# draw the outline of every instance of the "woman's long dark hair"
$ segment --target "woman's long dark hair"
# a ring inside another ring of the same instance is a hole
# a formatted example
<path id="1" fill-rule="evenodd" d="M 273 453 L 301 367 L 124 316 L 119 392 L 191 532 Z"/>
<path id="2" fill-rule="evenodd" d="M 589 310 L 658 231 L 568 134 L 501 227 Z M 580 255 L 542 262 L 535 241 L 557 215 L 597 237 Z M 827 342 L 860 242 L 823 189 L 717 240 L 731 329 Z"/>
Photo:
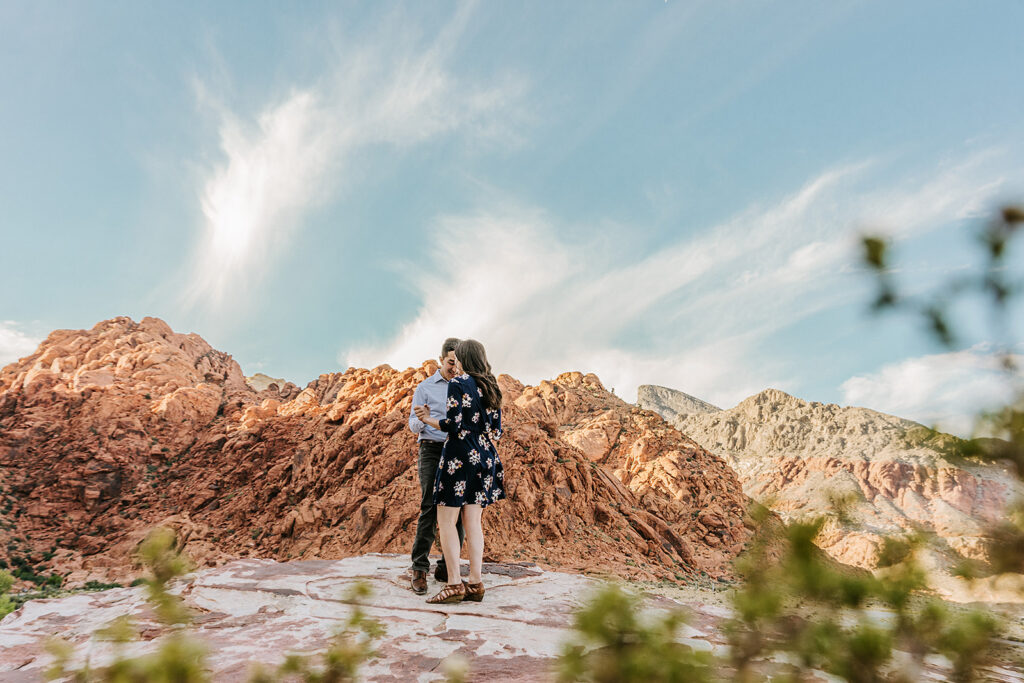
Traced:
<path id="1" fill-rule="evenodd" d="M 486 409 L 500 410 L 502 401 L 502 394 L 496 379 L 493 374 L 482 344 L 474 339 L 468 339 L 460 342 L 455 349 L 455 354 L 465 373 L 473 378 L 483 393 L 483 403 Z"/>

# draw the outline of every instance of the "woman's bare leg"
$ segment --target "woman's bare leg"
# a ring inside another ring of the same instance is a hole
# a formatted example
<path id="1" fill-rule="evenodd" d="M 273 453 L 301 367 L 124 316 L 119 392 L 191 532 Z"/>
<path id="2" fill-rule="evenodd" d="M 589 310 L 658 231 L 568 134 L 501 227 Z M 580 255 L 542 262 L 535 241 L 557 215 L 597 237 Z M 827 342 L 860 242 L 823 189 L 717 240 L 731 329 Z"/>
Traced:
<path id="1" fill-rule="evenodd" d="M 448 573 L 448 584 L 461 585 L 460 559 L 460 548 L 456 525 L 461 508 L 437 505 L 437 518 L 441 544 Z"/>
<path id="2" fill-rule="evenodd" d="M 484 541 L 481 518 L 483 509 L 477 504 L 467 504 L 462 509 L 462 518 L 470 567 L 468 583 L 481 583 L 482 560 Z M 455 529 L 453 524 L 452 532 L 454 535 Z"/>

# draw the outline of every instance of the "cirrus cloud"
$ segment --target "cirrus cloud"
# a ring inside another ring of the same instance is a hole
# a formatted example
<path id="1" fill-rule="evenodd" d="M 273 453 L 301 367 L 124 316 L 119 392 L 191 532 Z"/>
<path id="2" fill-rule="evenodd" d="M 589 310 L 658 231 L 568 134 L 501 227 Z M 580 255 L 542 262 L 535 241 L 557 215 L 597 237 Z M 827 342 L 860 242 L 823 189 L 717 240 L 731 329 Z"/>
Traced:
<path id="1" fill-rule="evenodd" d="M 811 315 L 840 306 L 867 306 L 869 278 L 860 275 L 858 237 L 862 224 L 882 225 L 877 217 L 893 216 L 889 232 L 899 241 L 922 235 L 981 203 L 999 188 L 998 173 L 985 165 L 983 155 L 968 158 L 927 175 L 881 186 L 868 175 L 876 163 L 871 161 L 827 169 L 775 203 L 747 208 L 722 223 L 697 230 L 658 251 L 630 258 L 628 232 L 589 230 L 588 241 L 569 241 L 561 235 L 580 234 L 541 211 L 496 201 L 478 212 L 436 219 L 430 265 L 408 263 L 398 266 L 423 304 L 416 316 L 398 329 L 389 341 L 342 350 L 337 359 L 342 366 L 414 365 L 435 354 L 435 347 L 447 336 L 475 337 L 485 344 L 497 369 L 532 383 L 567 370 L 592 372 L 631 401 L 639 384 L 652 383 L 675 387 L 718 405 L 731 405 L 769 386 L 796 393 L 814 370 L 796 353 L 783 358 L 766 350 L 768 339 Z"/>
<path id="2" fill-rule="evenodd" d="M 921 356 L 886 365 L 874 373 L 852 376 L 840 386 L 846 404 L 863 406 L 913 420 L 962 437 L 971 436 L 977 414 L 1004 404 L 1013 399 L 1013 387 L 999 357 L 984 343 L 965 350 Z M 1016 358 L 1018 364 L 1024 359 Z"/>
<path id="3" fill-rule="evenodd" d="M 300 227 L 307 212 L 337 191 L 352 173 L 352 156 L 369 148 L 405 149 L 457 132 L 468 140 L 515 143 L 515 122 L 519 120 L 526 82 L 513 74 L 491 74 L 486 83 L 461 79 L 452 71 L 452 53 L 473 7 L 466 3 L 432 41 L 423 41 L 413 28 L 395 18 L 360 42 L 340 41 L 325 75 L 309 86 L 296 88 L 252 116 L 232 111 L 200 81 L 196 85 L 199 100 L 219 118 L 219 142 L 224 161 L 211 168 L 202 182 L 201 199 L 203 226 L 190 263 L 191 270 L 180 300 L 183 306 L 219 310 L 231 295 L 248 292 Z"/>

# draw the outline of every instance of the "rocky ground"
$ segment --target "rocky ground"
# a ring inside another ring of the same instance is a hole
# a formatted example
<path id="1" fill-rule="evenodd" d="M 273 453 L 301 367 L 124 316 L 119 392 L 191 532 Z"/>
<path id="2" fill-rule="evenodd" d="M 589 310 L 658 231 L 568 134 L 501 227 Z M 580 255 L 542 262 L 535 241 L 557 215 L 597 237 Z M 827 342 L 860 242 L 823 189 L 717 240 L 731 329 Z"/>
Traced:
<path id="1" fill-rule="evenodd" d="M 209 647 L 208 666 L 216 681 L 246 680 L 255 662 L 275 667 L 287 652 L 314 653 L 327 649 L 334 628 L 350 609 L 341 600 L 347 586 L 359 578 L 369 582 L 374 592 L 364 611 L 384 624 L 388 631 L 379 648 L 380 657 L 364 669 L 368 680 L 423 681 L 443 679 L 443 660 L 455 654 L 469 663 L 474 680 L 550 680 L 552 663 L 569 636 L 571 612 L 597 584 L 596 580 L 579 575 L 545 571 L 529 563 L 488 563 L 483 570 L 487 593 L 482 603 L 431 606 L 408 589 L 407 557 L 368 555 L 335 561 L 314 560 L 279 563 L 269 560 L 240 560 L 193 574 L 177 584 L 176 590 L 198 614 L 195 634 Z M 103 666 L 114 654 L 112 646 L 92 638 L 93 633 L 116 616 L 129 613 L 138 623 L 146 639 L 127 648 L 132 655 L 156 650 L 166 630 L 151 618 L 141 588 L 123 588 L 53 600 L 32 601 L 0 623 L 0 676 L 6 681 L 38 681 L 51 660 L 42 648 L 46 638 L 55 633 L 77 646 L 79 664 L 88 655 L 93 666 Z M 708 627 L 716 615 L 702 613 L 686 631 L 686 641 L 705 649 L 721 647 L 721 639 Z M 652 595 L 646 603 L 653 608 L 671 605 L 668 600 Z M 431 579 L 431 592 L 440 587 Z"/>
<path id="2" fill-rule="evenodd" d="M 408 590 L 407 557 L 375 554 L 333 561 L 313 560 L 279 563 L 272 560 L 238 560 L 213 569 L 201 570 L 177 582 L 174 589 L 197 614 L 194 635 L 207 646 L 207 666 L 216 681 L 245 681 L 256 662 L 272 668 L 281 662 L 286 653 L 317 653 L 327 649 L 333 631 L 351 609 L 340 599 L 355 580 L 368 580 L 373 592 L 363 611 L 384 623 L 387 632 L 378 645 L 379 656 L 363 669 L 368 681 L 442 681 L 444 668 L 453 655 L 468 664 L 471 681 L 551 681 L 555 659 L 571 636 L 572 612 L 592 593 L 599 581 L 586 576 L 543 570 L 529 563 L 495 563 L 484 565 L 484 580 L 488 589 L 483 602 L 431 606 Z M 31 601 L 0 623 L 0 679 L 14 683 L 38 680 L 51 661 L 42 644 L 54 633 L 73 644 L 77 653 L 71 664 L 101 666 L 114 657 L 114 645 L 94 638 L 93 633 L 118 615 L 131 614 L 144 639 L 125 645 L 124 655 L 134 656 L 157 649 L 168 630 L 153 620 L 140 587 L 116 589 L 52 600 Z M 726 585 L 697 581 L 691 585 L 633 584 L 644 596 L 642 604 L 646 615 L 681 607 L 690 613 L 689 623 L 678 633 L 680 642 L 723 655 L 727 652 L 720 625 L 729 613 Z M 1005 662 L 1013 657 L 1004 655 L 984 672 L 989 681 L 1021 681 L 1024 676 Z M 925 680 L 946 680 L 949 662 L 934 657 L 920 676 Z M 822 673 L 817 680 L 832 680 Z"/>

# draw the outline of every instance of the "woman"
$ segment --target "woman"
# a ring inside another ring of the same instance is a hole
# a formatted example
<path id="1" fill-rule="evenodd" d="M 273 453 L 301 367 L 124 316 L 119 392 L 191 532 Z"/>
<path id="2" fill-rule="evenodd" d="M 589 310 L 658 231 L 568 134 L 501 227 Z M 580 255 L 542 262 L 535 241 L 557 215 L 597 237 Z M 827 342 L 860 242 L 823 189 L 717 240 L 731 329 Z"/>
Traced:
<path id="1" fill-rule="evenodd" d="M 416 413 L 419 420 L 447 433 L 434 485 L 434 498 L 442 547 L 448 572 L 448 582 L 438 593 L 426 601 L 431 604 L 459 602 L 463 600 L 482 601 L 484 593 L 481 573 L 484 541 L 481 521 L 482 511 L 487 505 L 505 498 L 503 469 L 497 453 L 497 443 L 501 436 L 501 407 L 502 395 L 487 359 L 483 345 L 472 339 L 460 342 L 455 349 L 457 375 L 448 384 L 446 418 L 433 421 L 426 406 L 417 406 Z M 462 582 L 459 570 L 459 547 L 456 523 L 461 513 L 470 563 L 469 582 Z"/>

